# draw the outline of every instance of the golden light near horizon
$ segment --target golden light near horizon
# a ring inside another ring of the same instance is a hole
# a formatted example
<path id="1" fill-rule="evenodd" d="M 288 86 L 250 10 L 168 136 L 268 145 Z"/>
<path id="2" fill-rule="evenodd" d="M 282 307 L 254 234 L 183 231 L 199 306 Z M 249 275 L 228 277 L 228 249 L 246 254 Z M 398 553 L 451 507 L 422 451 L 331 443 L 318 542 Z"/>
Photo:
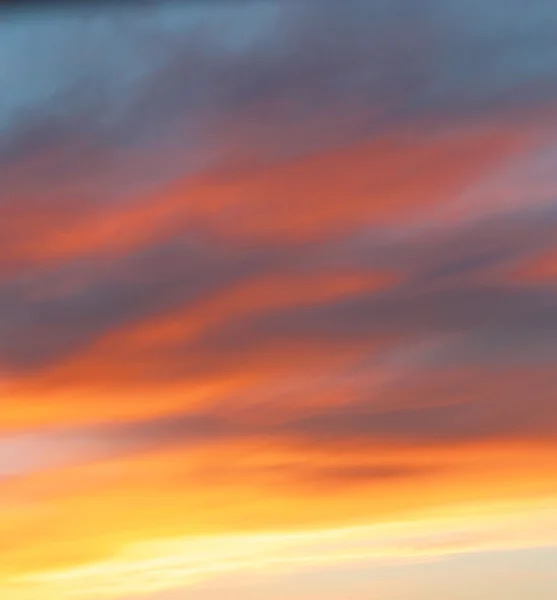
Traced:
<path id="1" fill-rule="evenodd" d="M 464 505 L 447 510 L 420 514 L 411 519 L 376 524 L 309 531 L 195 536 L 178 539 L 165 539 L 133 544 L 108 560 L 79 567 L 20 576 L 7 581 L 3 591 L 20 600 L 39 593 L 48 600 L 52 597 L 59 599 L 111 597 L 192 587 L 214 577 L 238 576 L 249 577 L 251 573 L 266 574 L 310 570 L 323 567 L 334 568 L 344 564 L 365 565 L 371 572 L 375 568 L 391 565 L 437 561 L 456 555 L 490 552 L 508 552 L 513 550 L 554 546 L 556 525 L 555 498 L 544 501 L 487 505 Z"/>

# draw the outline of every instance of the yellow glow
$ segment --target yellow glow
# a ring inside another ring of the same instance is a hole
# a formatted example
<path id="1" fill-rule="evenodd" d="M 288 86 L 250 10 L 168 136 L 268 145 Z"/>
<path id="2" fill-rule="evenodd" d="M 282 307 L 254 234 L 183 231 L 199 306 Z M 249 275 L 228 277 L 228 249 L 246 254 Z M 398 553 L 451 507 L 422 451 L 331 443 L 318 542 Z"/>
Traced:
<path id="1" fill-rule="evenodd" d="M 0 584 L 1 597 L 10 600 L 63 600 L 77 598 L 115 598 L 134 593 L 142 593 L 191 586 L 208 579 L 228 574 L 270 573 L 352 563 L 364 563 L 371 567 L 403 562 L 441 559 L 450 555 L 557 545 L 557 498 L 533 502 L 454 506 L 437 514 L 425 513 L 420 518 L 373 525 L 267 534 L 221 535 L 156 540 L 128 545 L 110 559 L 78 567 L 32 573 L 10 578 Z"/>

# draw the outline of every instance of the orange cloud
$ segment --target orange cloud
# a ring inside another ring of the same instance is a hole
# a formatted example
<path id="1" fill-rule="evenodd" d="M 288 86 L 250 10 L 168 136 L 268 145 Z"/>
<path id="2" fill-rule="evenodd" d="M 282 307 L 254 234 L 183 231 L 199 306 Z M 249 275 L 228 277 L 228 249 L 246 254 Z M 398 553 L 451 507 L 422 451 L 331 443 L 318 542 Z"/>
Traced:
<path id="1" fill-rule="evenodd" d="M 73 206 L 76 194 L 94 197 L 103 194 L 92 180 L 72 181 L 70 190 L 49 181 L 46 190 L 26 187 L 14 194 L 14 200 L 3 208 L 9 228 L 3 236 L 4 260 L 16 265 L 50 263 L 91 255 L 112 256 L 188 231 L 191 226 L 201 226 L 225 238 L 256 241 L 307 241 L 351 229 L 362 224 L 409 217 L 447 200 L 465 189 L 473 179 L 524 149 L 536 135 L 536 127 L 525 126 L 521 129 L 484 127 L 473 134 L 466 132 L 435 138 L 422 131 L 387 134 L 374 141 L 330 150 L 315 151 L 306 156 L 285 159 L 274 164 L 259 164 L 254 160 L 245 168 L 216 167 L 139 195 L 135 191 L 133 202 L 120 199 L 115 202 L 88 202 L 77 212 Z M 38 167 L 22 164 L 18 167 L 23 173 Z"/>
<path id="2" fill-rule="evenodd" d="M 557 251 L 551 250 L 535 257 L 523 261 L 518 265 L 516 265 L 511 274 L 512 278 L 522 283 L 532 284 L 553 282 L 557 280 Z"/>

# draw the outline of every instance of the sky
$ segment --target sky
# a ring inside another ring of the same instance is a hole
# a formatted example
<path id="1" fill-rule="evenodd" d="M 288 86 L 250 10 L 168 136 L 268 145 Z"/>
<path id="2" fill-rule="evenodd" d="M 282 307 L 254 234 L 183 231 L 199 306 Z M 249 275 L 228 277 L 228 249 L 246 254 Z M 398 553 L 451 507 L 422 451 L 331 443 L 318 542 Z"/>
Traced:
<path id="1" fill-rule="evenodd" d="M 4 600 L 434 600 L 553 600 L 557 586 L 557 49 L 557 3 L 549 0 L 303 0 L 166 1 L 155 2 L 33 4 L 0 12 L 0 597 Z"/>

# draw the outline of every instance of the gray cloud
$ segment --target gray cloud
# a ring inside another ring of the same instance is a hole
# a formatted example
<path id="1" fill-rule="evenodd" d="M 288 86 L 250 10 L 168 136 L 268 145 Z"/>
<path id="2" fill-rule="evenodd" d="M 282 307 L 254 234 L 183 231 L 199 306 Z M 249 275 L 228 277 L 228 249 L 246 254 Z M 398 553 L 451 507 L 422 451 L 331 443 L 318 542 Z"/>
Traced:
<path id="1" fill-rule="evenodd" d="M 451 119 L 517 106 L 541 105 L 557 94 L 557 52 L 553 43 L 557 27 L 557 10 L 549 0 L 534 0 L 526 11 L 520 3 L 500 0 L 484 3 L 437 0 L 398 0 L 386 2 L 310 0 L 303 2 L 265 3 L 243 2 L 193 5 L 164 3 L 153 6 L 53 11 L 48 18 L 15 20 L 1 40 L 9 67 L 4 71 L 2 85 L 11 92 L 0 107 L 0 122 L 5 122 L 3 161 L 44 150 L 69 136 L 99 140 L 106 158 L 88 159 L 88 167 L 98 173 L 117 149 L 154 148 L 170 135 L 174 145 L 186 150 L 201 145 L 209 132 L 233 126 L 261 152 L 295 152 L 313 144 L 335 143 L 340 137 L 362 137 L 380 128 L 425 115 Z M 327 114 L 327 127 L 312 128 L 313 117 Z M 358 115 L 351 123 L 348 114 Z"/>
<path id="2" fill-rule="evenodd" d="M 500 390 L 505 394 L 495 399 L 483 396 L 490 386 L 465 387 L 461 390 L 447 390 L 443 397 L 434 396 L 434 400 L 447 401 L 447 405 L 419 406 L 421 389 L 417 390 L 414 406 L 382 412 L 374 412 L 372 407 L 364 404 L 303 418 L 290 424 L 285 428 L 296 435 L 310 439 L 334 442 L 369 441 L 401 444 L 447 444 L 482 441 L 489 439 L 554 439 L 557 434 L 557 416 L 551 401 L 557 386 L 557 380 L 549 381 L 550 389 L 535 389 L 538 397 L 532 402 L 532 391 L 522 385 L 519 396 L 516 390 Z M 450 404 L 451 398 L 462 395 L 470 395 L 471 400 Z"/>
<path id="3" fill-rule="evenodd" d="M 262 349 L 279 342 L 312 340 L 328 345 L 357 343 L 387 336 L 403 344 L 426 337 L 456 336 L 456 349 L 461 342 L 468 351 L 463 350 L 461 354 L 452 347 L 439 361 L 442 365 L 452 353 L 453 362 L 457 358 L 483 362 L 502 360 L 505 355 L 512 360 L 513 354 L 529 360 L 523 344 L 527 344 L 533 363 L 538 359 L 548 360 L 544 355 L 536 355 L 536 347 L 543 349 L 544 354 L 550 349 L 557 350 L 555 343 L 557 328 L 557 302 L 555 286 L 550 285 L 528 288 L 508 284 L 470 283 L 457 282 L 449 286 L 423 286 L 418 283 L 401 285 L 383 292 L 365 294 L 315 306 L 290 308 L 270 314 L 255 315 L 226 324 L 206 333 L 185 352 L 193 354 L 204 352 L 217 358 L 219 354 L 249 352 L 258 347 Z"/>
<path id="4" fill-rule="evenodd" d="M 182 232 L 181 237 L 172 237 L 156 245 L 143 248 L 133 254 L 114 260 L 109 258 L 76 260 L 62 266 L 5 282 L 0 288 L 0 359 L 5 369 L 38 368 L 84 348 L 108 331 L 178 308 L 183 309 L 211 296 L 221 290 L 262 273 L 271 272 L 291 261 L 288 251 L 276 248 L 263 248 L 249 252 L 220 244 L 211 245 L 194 232 Z M 56 289 L 71 288 L 76 280 L 78 284 L 74 291 L 56 293 Z"/>
<path id="5" fill-rule="evenodd" d="M 5 369 L 36 368 L 80 350 L 110 330 L 172 310 L 185 309 L 224 291 L 267 275 L 304 273 L 304 269 L 330 276 L 349 270 L 386 268 L 405 273 L 400 283 L 386 289 L 308 305 L 258 309 L 219 323 L 192 342 L 180 342 L 157 348 L 167 375 L 187 377 L 195 373 L 231 368 L 263 351 L 287 344 L 337 345 L 337 353 L 346 352 L 353 343 L 362 348 L 386 336 L 402 346 L 424 339 L 451 336 L 451 344 L 431 360 L 440 367 L 461 363 L 551 363 L 557 348 L 557 291 L 551 282 L 525 286 L 505 282 L 505 271 L 521 260 L 552 246 L 556 224 L 553 208 L 531 209 L 480 219 L 444 231 L 418 231 L 393 242 L 372 233 L 348 252 L 340 239 L 286 246 L 235 246 L 204 236 L 198 228 L 188 228 L 121 258 L 82 258 L 6 281 L 0 286 L 0 356 Z"/>
<path id="6" fill-rule="evenodd" d="M 100 424 L 76 429 L 36 432 L 35 439 L 55 440 L 59 447 L 67 443 L 67 456 L 72 456 L 72 448 L 78 460 L 88 460 L 175 447 L 194 452 L 201 447 L 236 440 L 299 445 L 308 448 L 319 448 L 321 452 L 341 452 L 345 448 L 359 451 L 337 467 L 322 464 L 322 470 L 311 463 L 291 465 L 293 476 L 297 473 L 308 480 L 315 478 L 319 480 L 377 480 L 427 474 L 434 466 L 374 463 L 372 448 L 395 449 L 433 445 L 447 446 L 475 443 L 488 440 L 518 440 L 555 441 L 557 437 L 557 407 L 554 402 L 557 378 L 550 370 L 522 370 L 509 374 L 506 370 L 479 369 L 470 371 L 419 374 L 382 390 L 380 399 L 362 393 L 361 397 L 332 406 L 298 407 L 285 415 L 278 406 L 269 403 L 243 410 L 233 404 L 145 420 L 113 424 Z M 269 475 L 281 476 L 282 469 L 289 469 L 288 464 L 270 470 Z M 223 473 L 234 466 L 221 465 Z"/>

